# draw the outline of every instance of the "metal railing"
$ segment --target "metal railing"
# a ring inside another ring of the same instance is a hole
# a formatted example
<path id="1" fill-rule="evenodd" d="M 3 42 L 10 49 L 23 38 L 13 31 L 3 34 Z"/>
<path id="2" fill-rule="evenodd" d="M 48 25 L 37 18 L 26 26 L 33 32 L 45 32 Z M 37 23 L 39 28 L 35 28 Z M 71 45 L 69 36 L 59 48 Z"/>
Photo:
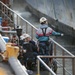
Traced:
<path id="1" fill-rule="evenodd" d="M 40 61 L 49 71 L 50 73 L 51 71 L 51 75 L 59 75 L 58 74 L 59 73 L 55 74 L 52 70 L 52 69 L 49 68 L 44 62 L 41 58 L 57 58 L 65 60 L 66 59 L 71 59 L 72 61 L 72 70 L 71 68 L 72 73 L 69 72 L 71 71 L 67 71 L 64 65 L 65 65 L 63 61 L 63 67 L 62 65 L 63 69 L 62 71 L 61 70 L 61 69 L 58 71 L 62 72 L 64 72 L 62 73 L 64 74 L 60 73 L 59 74 L 60 75 L 75 75 L 75 56 L 37 56 L 38 60 L 37 65 L 38 63 L 37 67 L 38 65 L 37 73 L 40 75 L 40 66 L 39 68 L 40 64 Z M 69 66 L 71 67 L 70 64 Z"/>
<path id="2" fill-rule="evenodd" d="M 57 49 L 56 46 L 57 44 L 58 48 L 59 46 L 61 50 L 62 48 L 62 53 L 61 53 L 63 56 L 65 51 L 68 55 L 73 56 L 75 56 L 66 49 L 58 43 L 51 38 L 49 39 L 53 42 L 54 46 L 54 55 L 57 55 L 56 52 L 57 54 L 56 49 Z"/>
<path id="3" fill-rule="evenodd" d="M 54 50 L 53 54 L 54 52 L 53 56 L 37 56 L 38 60 L 37 65 L 38 63 L 37 67 L 38 65 L 37 69 L 38 67 L 37 72 L 39 75 L 40 75 L 40 69 L 39 65 L 40 67 L 40 62 L 46 67 L 51 74 L 52 75 L 58 75 L 58 74 L 63 75 L 75 75 L 75 56 L 66 49 L 63 47 L 58 43 L 51 38 L 50 39 L 53 43 L 53 52 Z M 59 67 L 57 68 L 59 69 L 57 74 L 56 74 L 54 73 L 53 72 L 50 68 L 50 66 L 49 68 L 41 58 L 54 58 L 56 60 Z M 62 72 L 62 73 L 61 74 L 61 72 Z"/>
<path id="4" fill-rule="evenodd" d="M 22 17 L 17 13 L 10 8 L 6 5 L 0 1 L 1 9 L 2 7 L 1 11 L 3 15 L 1 15 L 5 20 L 7 18 L 9 21 L 14 23 L 16 29 L 17 26 L 21 26 L 23 30 L 23 33 L 28 33 L 30 36 L 31 34 L 32 40 L 34 35 L 35 35 L 35 31 L 38 29 L 29 22 Z M 34 39 L 36 39 L 35 37 Z M 5 16 L 4 17 L 4 15 L 5 15 Z M 13 18 L 13 19 L 12 20 L 12 18 Z"/>
<path id="5" fill-rule="evenodd" d="M 73 74 L 71 75 L 74 75 L 75 74 L 74 69 L 75 71 L 75 66 L 74 65 L 75 61 L 74 60 L 75 56 L 66 49 L 59 44 L 51 38 L 50 40 L 53 42 L 53 47 L 54 53 L 53 51 L 54 55 L 54 56 L 58 57 L 56 56 L 61 56 L 58 58 L 62 57 L 62 60 L 60 60 L 56 59 L 59 61 L 59 66 L 61 62 L 62 66 L 63 71 L 62 69 L 63 72 L 63 75 L 66 75 L 65 72 L 68 72 L 69 74 L 70 75 Z M 67 58 L 71 57 L 71 59 L 67 59 L 69 60 L 65 59 L 67 60 L 63 59 L 63 55 L 64 57 L 67 56 Z M 69 71 L 70 72 L 72 73 L 70 74 Z M 70 64 L 70 68 L 69 66 Z"/>
<path id="6" fill-rule="evenodd" d="M 17 26 L 21 26 L 23 30 L 23 33 L 28 33 L 29 35 L 31 35 L 32 39 L 34 38 L 34 40 L 36 40 L 36 38 L 34 36 L 36 34 L 35 32 L 36 32 L 37 28 L 32 25 L 31 23 L 30 23 L 14 11 L 7 6 L 7 5 L 6 5 L 0 1 L 1 8 L 2 8 L 1 11 L 3 15 L 2 16 L 5 19 L 5 18 L 8 18 L 10 22 L 13 22 L 15 26 L 15 29 Z M 55 41 L 52 38 L 50 39 L 53 42 L 53 50 L 55 51 L 53 52 L 55 57 L 56 56 L 56 59 L 59 54 L 60 56 L 59 58 L 62 57 L 63 58 L 63 56 L 67 55 L 69 57 L 70 56 L 73 59 L 72 62 L 70 62 L 74 64 L 74 59 L 75 58 L 74 55 L 70 53 L 71 53 Z M 63 68 L 63 75 L 65 75 L 65 72 L 68 70 L 65 65 L 66 65 L 66 62 L 67 60 L 65 61 L 64 59 L 60 60 L 57 59 L 58 64 L 59 63 L 60 66 L 62 64 L 62 68 Z M 72 66 L 72 69 L 71 69 L 73 72 L 71 73 L 73 75 L 75 74 L 74 72 L 75 68 L 74 65 L 69 64 Z M 51 73 L 53 73 L 53 75 L 56 75 L 49 69 L 51 71 Z M 6 15 L 4 16 L 4 15 Z M 10 12 L 10 13 L 9 13 Z M 12 16 L 12 17 L 11 16 Z M 73 69 L 73 70 L 72 70 Z"/>
<path id="7" fill-rule="evenodd" d="M 38 64 L 37 62 L 38 66 L 37 73 L 40 75 L 40 71 L 39 67 L 40 69 L 39 65 L 40 61 L 49 71 L 49 73 L 50 71 L 52 75 L 57 75 L 55 73 L 52 73 L 52 71 L 44 62 L 41 58 L 55 58 L 57 62 L 60 67 L 57 68 L 59 69 L 57 74 L 58 75 L 59 72 L 60 74 L 61 75 L 75 75 L 75 56 L 66 49 L 59 44 L 51 38 L 50 39 L 53 43 L 53 52 L 54 50 L 53 54 L 54 52 L 53 56 L 40 56 L 36 57 L 38 58 Z M 59 59 L 61 60 L 58 60 Z M 66 65 L 67 65 L 67 66 L 66 67 Z M 69 68 L 69 66 L 70 66 L 70 67 Z M 61 72 L 62 72 L 62 73 L 61 74 Z"/>
<path id="8" fill-rule="evenodd" d="M 51 73 L 51 75 L 56 75 L 52 70 L 40 57 L 43 57 L 43 56 L 37 56 L 37 58 L 38 60 L 37 60 L 37 75 L 40 75 L 40 61 L 47 69 Z M 44 57 L 45 57 L 45 56 Z"/>

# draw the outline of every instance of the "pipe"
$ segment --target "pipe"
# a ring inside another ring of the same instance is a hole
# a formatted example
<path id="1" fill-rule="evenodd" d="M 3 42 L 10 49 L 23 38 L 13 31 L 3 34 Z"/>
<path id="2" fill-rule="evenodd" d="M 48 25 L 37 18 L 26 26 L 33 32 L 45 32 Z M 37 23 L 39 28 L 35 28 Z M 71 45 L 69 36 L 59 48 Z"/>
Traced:
<path id="1" fill-rule="evenodd" d="M 15 33 L 16 35 L 16 31 L 2 31 L 2 33 L 9 33 L 14 34 Z"/>
<path id="2" fill-rule="evenodd" d="M 6 49 L 6 43 L 2 37 L 0 33 L 0 48 L 1 52 L 4 52 Z"/>
<path id="3" fill-rule="evenodd" d="M 8 60 L 9 63 L 16 75 L 28 75 L 27 70 L 26 68 L 22 66 L 18 59 L 14 57 L 10 57 Z"/>

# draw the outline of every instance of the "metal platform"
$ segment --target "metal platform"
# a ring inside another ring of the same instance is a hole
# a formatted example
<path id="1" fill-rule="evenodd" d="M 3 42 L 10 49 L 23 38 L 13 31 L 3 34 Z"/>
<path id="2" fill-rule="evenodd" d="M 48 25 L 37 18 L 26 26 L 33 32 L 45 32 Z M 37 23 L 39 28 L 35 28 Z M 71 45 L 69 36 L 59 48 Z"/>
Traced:
<path id="1" fill-rule="evenodd" d="M 0 68 L 4 69 L 4 71 L 5 71 L 7 75 L 15 75 L 13 71 L 12 70 L 12 69 L 8 63 L 9 62 L 0 62 Z"/>

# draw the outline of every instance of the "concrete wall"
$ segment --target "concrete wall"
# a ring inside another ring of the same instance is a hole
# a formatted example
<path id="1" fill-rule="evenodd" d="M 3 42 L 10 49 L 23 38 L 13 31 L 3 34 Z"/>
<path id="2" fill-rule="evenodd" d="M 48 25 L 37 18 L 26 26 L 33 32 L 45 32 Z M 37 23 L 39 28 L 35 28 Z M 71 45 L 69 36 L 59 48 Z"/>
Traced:
<path id="1" fill-rule="evenodd" d="M 69 23 L 72 24 L 73 24 L 74 21 L 75 24 L 74 18 L 75 20 L 75 0 L 26 0 L 28 3 L 36 9 L 45 14 L 55 19 L 57 19 L 62 22 L 69 25 Z M 72 23 L 71 23 L 71 22 L 72 22 Z"/>
<path id="2" fill-rule="evenodd" d="M 74 22 L 75 18 L 75 4 L 74 6 L 75 2 L 74 0 L 26 0 L 26 1 L 28 5 L 29 10 L 39 18 L 43 16 L 47 17 L 49 21 L 49 22 L 51 25 L 51 27 L 56 29 L 56 28 L 61 31 L 67 34 L 68 35 L 75 36 L 75 25 L 74 27 L 75 20 Z"/>

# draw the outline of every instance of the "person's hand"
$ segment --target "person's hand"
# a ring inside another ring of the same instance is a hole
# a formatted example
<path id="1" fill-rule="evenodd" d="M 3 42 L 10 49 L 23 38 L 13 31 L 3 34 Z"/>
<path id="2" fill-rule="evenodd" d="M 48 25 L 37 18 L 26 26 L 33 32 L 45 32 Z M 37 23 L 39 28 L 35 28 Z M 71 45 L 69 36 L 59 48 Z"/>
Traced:
<path id="1" fill-rule="evenodd" d="M 17 46 L 17 44 L 16 43 L 12 43 L 11 46 Z"/>
<path id="2" fill-rule="evenodd" d="M 26 53 L 26 50 L 23 50 L 24 53 Z"/>
<path id="3" fill-rule="evenodd" d="M 64 36 L 63 32 L 61 35 L 62 36 Z"/>

